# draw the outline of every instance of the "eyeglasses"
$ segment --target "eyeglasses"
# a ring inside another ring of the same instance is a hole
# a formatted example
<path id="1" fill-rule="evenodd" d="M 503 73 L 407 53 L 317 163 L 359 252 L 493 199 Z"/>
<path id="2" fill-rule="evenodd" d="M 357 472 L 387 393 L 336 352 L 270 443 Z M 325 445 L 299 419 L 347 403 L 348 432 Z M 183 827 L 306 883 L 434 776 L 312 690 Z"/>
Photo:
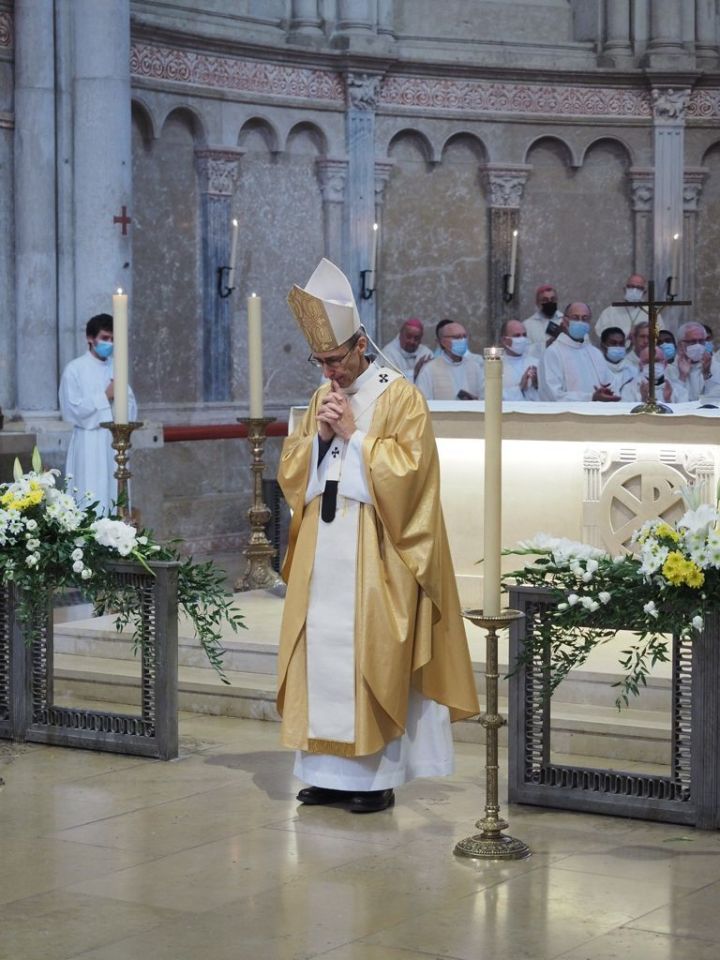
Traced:
<path id="1" fill-rule="evenodd" d="M 686 345 L 695 345 L 700 344 L 705 345 L 706 342 L 706 338 L 693 338 L 691 339 L 683 339 L 681 342 Z"/>
<path id="2" fill-rule="evenodd" d="M 341 366 L 350 354 L 355 348 L 356 345 L 347 350 L 345 354 L 339 357 L 318 358 L 312 354 L 307 358 L 309 363 L 319 369 L 326 367 L 332 369 L 336 369 Z"/>

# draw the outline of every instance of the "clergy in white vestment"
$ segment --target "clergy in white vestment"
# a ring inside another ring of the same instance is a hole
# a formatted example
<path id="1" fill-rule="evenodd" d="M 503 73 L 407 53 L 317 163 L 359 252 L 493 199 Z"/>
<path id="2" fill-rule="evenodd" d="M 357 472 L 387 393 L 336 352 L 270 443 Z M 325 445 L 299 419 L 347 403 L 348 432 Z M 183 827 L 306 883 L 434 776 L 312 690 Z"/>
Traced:
<path id="1" fill-rule="evenodd" d="M 503 365 L 503 400 L 526 400 L 533 401 L 538 399 L 538 384 L 537 359 L 529 354 L 530 342 L 522 322 L 515 320 L 506 320 L 500 327 L 500 345 L 504 348 Z"/>
<path id="2" fill-rule="evenodd" d="M 689 401 L 712 399 L 713 404 L 720 402 L 720 366 L 713 352 L 713 345 L 703 324 L 691 321 L 680 326 L 677 332 L 677 356 L 671 376 L 672 380 L 686 385 Z"/>
<path id="3" fill-rule="evenodd" d="M 312 359 L 331 381 L 314 392 L 306 416 L 284 443 L 277 479 L 293 512 L 283 573 L 288 585 L 280 634 L 278 710 L 282 717 L 282 744 L 296 750 L 295 775 L 307 784 L 297 797 L 304 804 L 343 804 L 353 813 L 377 812 L 394 804 L 394 789 L 413 778 L 448 775 L 454 766 L 450 721 L 475 715 L 479 709 L 439 497 L 439 462 L 427 406 L 420 392 L 396 371 L 366 361 L 366 344 L 349 281 L 336 266 L 323 259 L 304 289 L 295 285 L 287 299 L 310 346 Z"/>
<path id="4" fill-rule="evenodd" d="M 607 327 L 602 331 L 600 348 L 612 377 L 611 385 L 614 393 L 620 395 L 624 386 L 634 380 L 638 372 L 638 366 L 629 360 L 625 333 L 620 327 Z"/>
<path id="5" fill-rule="evenodd" d="M 415 383 L 415 371 L 418 364 L 431 360 L 433 355 L 429 347 L 422 343 L 424 328 L 422 322 L 416 318 L 411 318 L 403 323 L 397 335 L 387 344 L 382 349 L 382 353 L 411 383 Z"/>
<path id="6" fill-rule="evenodd" d="M 541 401 L 617 401 L 620 397 L 612 391 L 611 375 L 601 351 L 591 345 L 587 339 L 590 331 L 591 311 L 587 304 L 575 301 L 566 307 L 561 324 L 561 331 L 556 340 L 543 353 L 539 369 L 539 392 Z"/>
<path id="7" fill-rule="evenodd" d="M 524 326 L 531 344 L 530 353 L 537 357 L 541 356 L 549 340 L 554 339 L 556 332 L 553 325 L 559 325 L 562 319 L 562 314 L 558 309 L 558 297 L 556 289 L 551 284 L 542 284 L 537 287 L 535 296 L 536 310 L 532 315 L 523 321 Z"/>
<path id="8" fill-rule="evenodd" d="M 671 381 L 667 375 L 667 360 L 662 349 L 658 346 L 656 350 L 654 374 L 655 378 L 655 398 L 657 402 L 672 403 L 678 403 L 687 401 L 688 393 L 686 384 Z M 621 389 L 621 399 L 627 402 L 646 403 L 649 398 L 649 348 L 645 348 L 641 353 L 639 365 L 632 379 L 626 382 Z"/>
<path id="9" fill-rule="evenodd" d="M 111 443 L 112 437 L 108 429 L 100 427 L 100 423 L 113 420 L 112 404 L 114 392 L 112 351 L 113 347 L 113 317 L 108 314 L 98 314 L 90 319 L 86 326 L 87 352 L 66 365 L 62 375 L 59 388 L 59 401 L 62 418 L 73 425 L 66 462 L 65 474 L 73 479 L 70 484 L 79 503 L 86 505 L 97 500 L 99 512 L 109 514 L 117 498 L 117 481 L 114 475 L 117 468 Z M 136 420 L 136 406 L 133 392 L 129 389 L 129 419 Z"/>
<path id="10" fill-rule="evenodd" d="M 462 324 L 449 320 L 445 320 L 440 322 L 435 330 L 441 351 L 439 355 L 423 366 L 416 379 L 416 384 L 427 400 L 449 400 L 456 399 L 465 400 L 482 399 L 484 395 L 484 362 L 481 356 L 469 352 L 467 331 Z"/>
<path id="11" fill-rule="evenodd" d="M 595 325 L 594 332 L 598 340 L 602 340 L 602 332 L 611 327 L 619 327 L 624 333 L 628 339 L 633 329 L 637 324 L 648 321 L 648 311 L 646 307 L 637 305 L 637 303 L 645 298 L 647 282 L 641 274 L 632 274 L 627 278 L 621 299 L 625 299 L 626 303 L 619 306 L 608 306 L 601 312 Z M 658 330 L 663 328 L 662 319 L 658 316 Z"/>

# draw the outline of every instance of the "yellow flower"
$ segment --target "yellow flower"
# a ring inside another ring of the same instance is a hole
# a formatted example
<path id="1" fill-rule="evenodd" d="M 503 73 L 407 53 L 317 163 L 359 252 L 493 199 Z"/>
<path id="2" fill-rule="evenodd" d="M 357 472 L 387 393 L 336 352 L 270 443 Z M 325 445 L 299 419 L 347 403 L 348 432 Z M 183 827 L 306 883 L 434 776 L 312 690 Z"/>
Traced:
<path id="1" fill-rule="evenodd" d="M 688 586 L 695 588 L 701 587 L 704 583 L 705 578 L 702 570 L 692 561 L 687 561 L 685 580 Z"/>
<path id="2" fill-rule="evenodd" d="M 693 561 L 686 559 L 678 550 L 669 553 L 662 568 L 662 572 L 666 579 L 674 586 L 680 586 L 684 584 L 694 588 L 700 588 L 704 583 L 705 578 L 703 571 Z"/>
<path id="3" fill-rule="evenodd" d="M 676 531 L 668 523 L 661 521 L 656 527 L 654 532 L 656 537 L 663 537 L 671 540 L 676 543 L 679 542 L 680 537 Z"/>

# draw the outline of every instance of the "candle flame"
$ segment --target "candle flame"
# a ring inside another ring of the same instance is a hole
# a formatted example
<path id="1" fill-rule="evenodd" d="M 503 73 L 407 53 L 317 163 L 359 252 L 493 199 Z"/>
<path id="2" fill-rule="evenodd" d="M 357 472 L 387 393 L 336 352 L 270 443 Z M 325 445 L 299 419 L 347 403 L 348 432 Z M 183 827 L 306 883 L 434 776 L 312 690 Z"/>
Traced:
<path id="1" fill-rule="evenodd" d="M 256 298 L 257 296 L 258 295 L 254 292 L 252 292 L 251 295 L 251 297 Z"/>
<path id="2" fill-rule="evenodd" d="M 516 229 L 517 230 L 513 230 L 513 237 L 517 237 L 519 233 L 520 232 Z"/>
<path id="3" fill-rule="evenodd" d="M 680 235 L 679 233 L 675 233 L 673 236 L 673 240 L 677 241 L 679 239 Z"/>
<path id="4" fill-rule="evenodd" d="M 239 223 L 238 219 L 237 218 L 233 218 L 232 223 L 234 227 L 237 227 Z"/>
<path id="5" fill-rule="evenodd" d="M 373 230 L 376 231 L 380 228 L 379 227 L 378 223 L 374 223 L 373 226 Z"/>
<path id="6" fill-rule="evenodd" d="M 118 296 L 123 294 L 123 289 L 120 287 L 118 287 L 116 292 Z"/>

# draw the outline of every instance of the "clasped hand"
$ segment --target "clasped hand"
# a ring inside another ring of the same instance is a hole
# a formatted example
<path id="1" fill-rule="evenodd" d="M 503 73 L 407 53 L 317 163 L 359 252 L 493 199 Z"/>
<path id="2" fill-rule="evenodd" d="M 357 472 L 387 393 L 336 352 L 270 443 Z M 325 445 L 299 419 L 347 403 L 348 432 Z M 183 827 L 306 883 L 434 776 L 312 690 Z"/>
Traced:
<path id="1" fill-rule="evenodd" d="M 322 400 L 316 417 L 319 435 L 322 440 L 329 441 L 336 435 L 347 441 L 356 429 L 354 417 L 347 397 L 339 388 L 335 381 L 331 381 L 331 389 Z"/>

